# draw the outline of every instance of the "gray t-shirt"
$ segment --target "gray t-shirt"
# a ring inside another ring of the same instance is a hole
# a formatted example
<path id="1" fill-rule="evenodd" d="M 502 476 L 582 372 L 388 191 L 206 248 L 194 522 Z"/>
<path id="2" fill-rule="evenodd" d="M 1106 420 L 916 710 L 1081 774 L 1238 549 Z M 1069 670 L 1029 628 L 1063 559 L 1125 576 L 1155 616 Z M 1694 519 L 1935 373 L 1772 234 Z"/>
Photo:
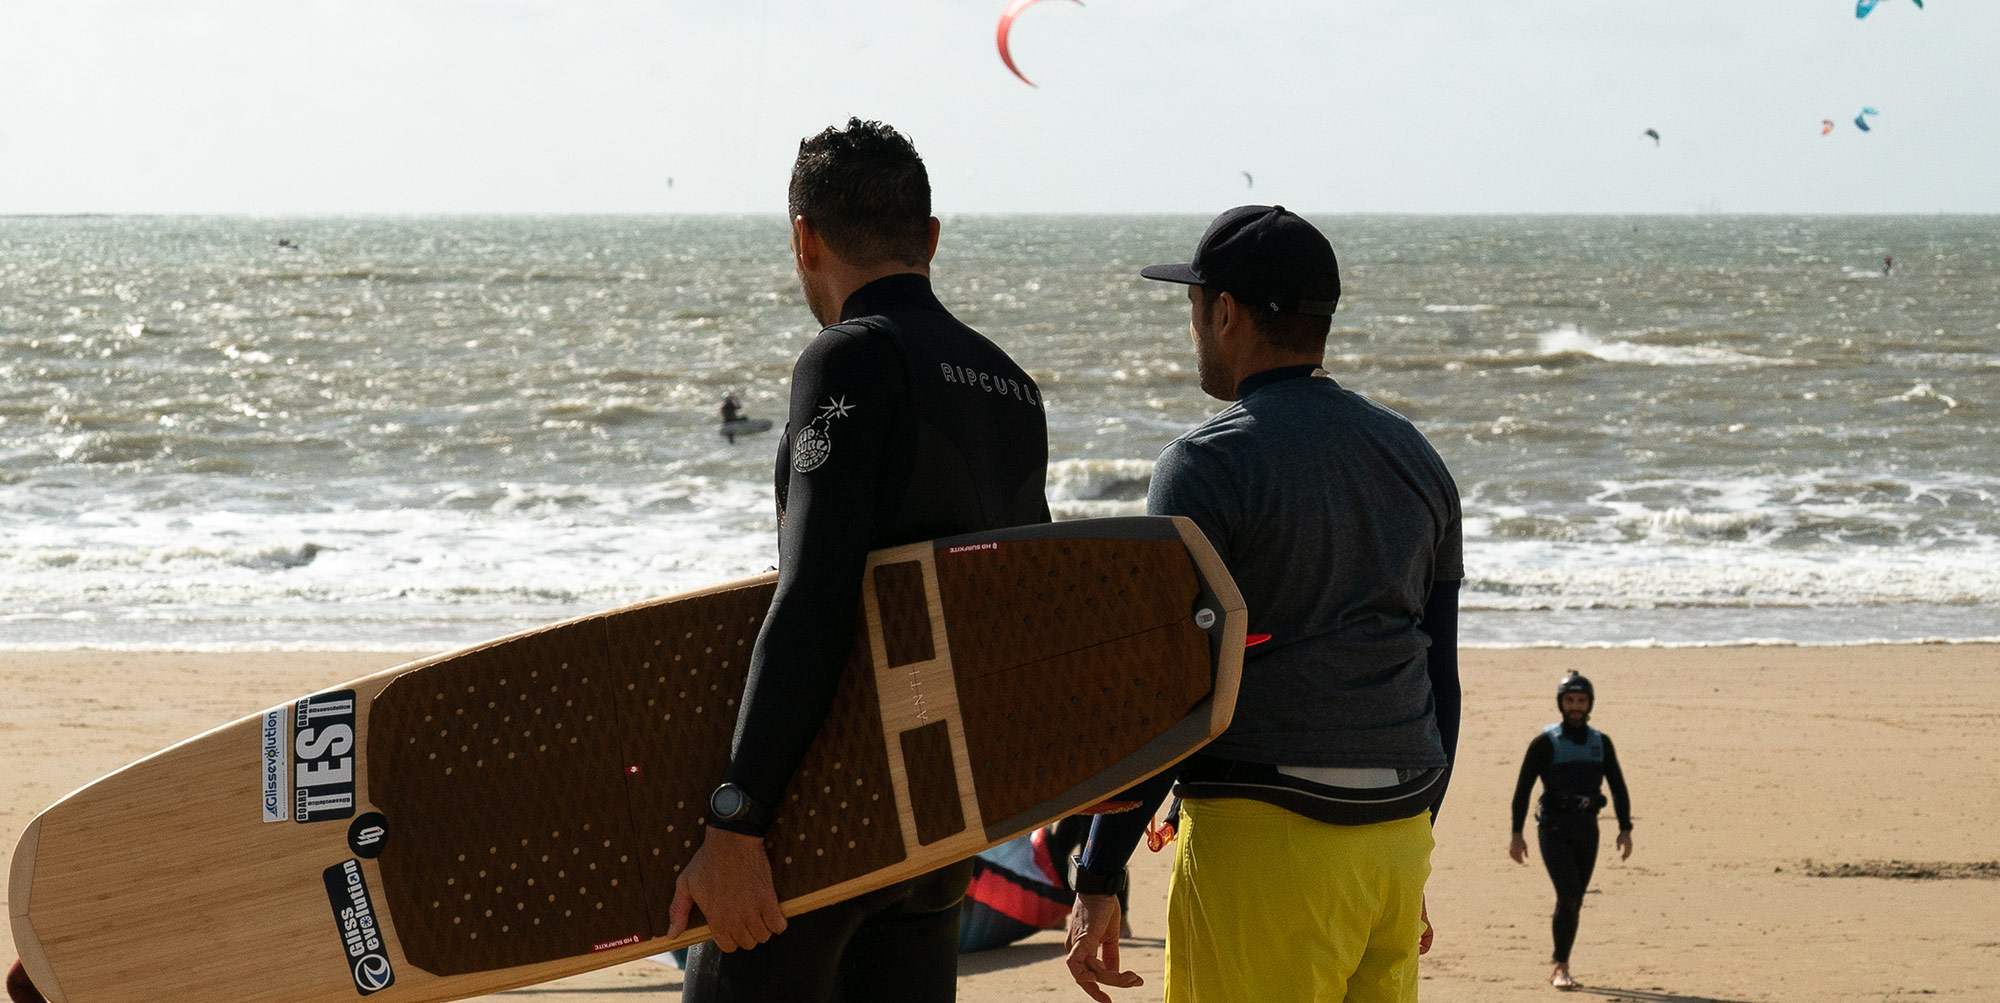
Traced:
<path id="1" fill-rule="evenodd" d="M 1422 614 L 1433 583 L 1463 578 L 1461 515 L 1458 492 L 1441 458 L 1408 420 L 1323 376 L 1301 375 L 1268 381 L 1291 371 L 1254 375 L 1240 401 L 1169 444 L 1159 458 L 1149 492 L 1148 511 L 1192 518 L 1214 544 L 1245 597 L 1251 634 L 1270 634 L 1271 640 L 1250 648 L 1232 725 L 1204 752 L 1245 761 L 1300 766 L 1423 768 L 1447 765 L 1435 722 Z"/>

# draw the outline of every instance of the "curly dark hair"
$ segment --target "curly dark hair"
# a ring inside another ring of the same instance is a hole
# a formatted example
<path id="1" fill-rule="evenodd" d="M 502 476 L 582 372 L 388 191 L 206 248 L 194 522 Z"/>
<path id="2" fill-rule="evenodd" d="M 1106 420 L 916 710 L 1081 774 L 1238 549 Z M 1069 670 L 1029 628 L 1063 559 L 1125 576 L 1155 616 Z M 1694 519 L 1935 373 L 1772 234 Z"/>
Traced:
<path id="1" fill-rule="evenodd" d="M 910 140 L 883 122 L 851 118 L 843 129 L 829 128 L 801 141 L 789 188 L 789 216 L 808 219 L 835 253 L 853 265 L 872 266 L 892 260 L 919 267 L 927 261 L 931 194 L 927 171 Z"/>

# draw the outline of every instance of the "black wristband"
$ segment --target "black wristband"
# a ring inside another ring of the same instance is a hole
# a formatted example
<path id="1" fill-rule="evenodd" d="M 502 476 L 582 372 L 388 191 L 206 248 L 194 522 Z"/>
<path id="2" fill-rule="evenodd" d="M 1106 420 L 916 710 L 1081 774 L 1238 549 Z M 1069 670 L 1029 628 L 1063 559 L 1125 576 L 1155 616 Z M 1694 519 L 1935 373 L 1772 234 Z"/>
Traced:
<path id="1" fill-rule="evenodd" d="M 1125 891 L 1129 884 L 1129 874 L 1122 865 L 1115 873 L 1108 874 L 1084 868 L 1079 854 L 1070 858 L 1070 882 L 1072 891 L 1080 895 L 1114 895 Z"/>

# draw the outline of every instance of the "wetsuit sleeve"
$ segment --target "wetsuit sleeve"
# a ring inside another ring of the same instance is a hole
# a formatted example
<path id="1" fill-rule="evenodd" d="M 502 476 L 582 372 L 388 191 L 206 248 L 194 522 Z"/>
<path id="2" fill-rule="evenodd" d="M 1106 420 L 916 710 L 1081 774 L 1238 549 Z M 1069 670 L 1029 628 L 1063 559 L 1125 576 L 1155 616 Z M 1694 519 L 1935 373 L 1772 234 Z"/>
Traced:
<path id="1" fill-rule="evenodd" d="M 1459 581 L 1435 581 L 1425 606 L 1423 626 L 1432 641 L 1427 654 L 1427 670 L 1434 698 L 1435 716 L 1447 762 L 1447 769 L 1431 808 L 1433 824 L 1441 807 L 1455 764 L 1461 717 L 1461 692 L 1457 650 Z"/>
<path id="2" fill-rule="evenodd" d="M 1519 833 L 1524 831 L 1530 796 L 1535 782 L 1553 761 L 1554 749 L 1550 737 L 1544 732 L 1531 741 L 1522 764 L 1512 802 L 1512 832 Z"/>
<path id="3" fill-rule="evenodd" d="M 1080 859 L 1083 868 L 1101 874 L 1111 874 L 1124 867 L 1134 852 L 1146 828 L 1173 785 L 1178 769 L 1170 768 L 1109 800 L 1138 800 L 1141 806 L 1128 811 L 1094 816 Z M 1059 867 L 1067 863 L 1059 860 Z"/>
<path id="4" fill-rule="evenodd" d="M 771 607 L 753 649 L 725 779 L 742 787 L 758 803 L 774 809 L 829 711 L 858 621 L 863 570 L 870 540 L 879 477 L 894 419 L 905 403 L 901 360 L 890 343 L 857 326 L 841 325 L 822 331 L 801 355 L 793 373 L 788 432 L 790 463 L 786 471 L 778 582 Z M 762 836 L 758 827 L 724 824 L 733 831 Z"/>
<path id="5" fill-rule="evenodd" d="M 1604 752 L 1604 775 L 1612 796 L 1613 804 L 1621 833 L 1633 829 L 1629 795 L 1611 740 L 1608 736 L 1603 736 Z"/>

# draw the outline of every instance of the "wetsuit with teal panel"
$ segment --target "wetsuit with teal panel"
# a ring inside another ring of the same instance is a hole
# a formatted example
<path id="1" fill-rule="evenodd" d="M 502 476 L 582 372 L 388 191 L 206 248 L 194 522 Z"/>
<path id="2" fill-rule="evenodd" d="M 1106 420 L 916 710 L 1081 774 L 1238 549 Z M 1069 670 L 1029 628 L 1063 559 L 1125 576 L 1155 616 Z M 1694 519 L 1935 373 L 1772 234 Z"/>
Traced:
<path id="1" fill-rule="evenodd" d="M 1538 845 L 1558 898 L 1552 921 L 1553 963 L 1568 963 L 1580 920 L 1580 911 L 1594 868 L 1599 842 L 1598 812 L 1606 803 L 1602 789 L 1608 785 L 1621 832 L 1632 831 L 1629 794 L 1610 738 L 1588 725 L 1572 726 L 1559 722 L 1546 726 L 1529 745 L 1518 779 L 1512 805 L 1513 832 L 1523 832 L 1532 788 L 1539 779 L 1543 787 L 1537 810 Z"/>

